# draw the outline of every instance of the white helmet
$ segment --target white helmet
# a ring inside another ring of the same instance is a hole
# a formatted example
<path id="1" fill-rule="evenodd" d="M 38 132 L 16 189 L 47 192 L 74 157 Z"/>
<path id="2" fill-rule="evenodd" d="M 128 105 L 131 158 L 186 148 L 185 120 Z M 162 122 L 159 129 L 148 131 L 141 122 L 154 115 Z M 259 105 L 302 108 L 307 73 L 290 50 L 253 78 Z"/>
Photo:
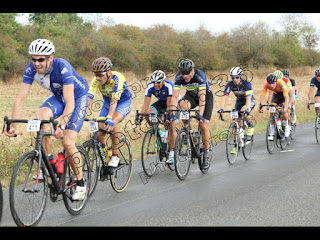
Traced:
<path id="1" fill-rule="evenodd" d="M 55 53 L 55 48 L 52 42 L 46 39 L 37 39 L 32 42 L 29 47 L 29 54 L 32 55 L 44 55 L 48 56 Z"/>
<path id="2" fill-rule="evenodd" d="M 166 76 L 164 72 L 160 70 L 157 70 L 153 72 L 151 76 L 151 82 L 155 82 L 160 83 L 166 79 Z"/>
<path id="3" fill-rule="evenodd" d="M 236 67 L 231 68 L 230 73 L 231 76 L 241 76 L 243 72 L 243 71 L 240 67 L 236 66 Z"/>

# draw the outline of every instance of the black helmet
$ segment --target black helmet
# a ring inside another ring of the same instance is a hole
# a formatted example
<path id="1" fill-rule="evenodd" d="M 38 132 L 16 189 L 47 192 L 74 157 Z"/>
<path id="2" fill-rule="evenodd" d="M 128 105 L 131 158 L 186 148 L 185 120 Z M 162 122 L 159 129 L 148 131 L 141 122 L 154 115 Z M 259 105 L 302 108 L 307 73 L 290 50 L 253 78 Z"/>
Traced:
<path id="1" fill-rule="evenodd" d="M 287 70 L 282 70 L 283 75 L 288 76 L 290 75 L 290 72 Z"/>
<path id="2" fill-rule="evenodd" d="M 192 60 L 188 59 L 186 59 L 182 60 L 179 64 L 179 68 L 178 66 L 180 73 L 185 74 L 189 74 L 195 66 Z"/>
<path id="3" fill-rule="evenodd" d="M 273 83 L 277 81 L 277 77 L 276 74 L 272 73 L 271 73 L 269 74 L 268 74 L 266 79 L 268 83 Z"/>

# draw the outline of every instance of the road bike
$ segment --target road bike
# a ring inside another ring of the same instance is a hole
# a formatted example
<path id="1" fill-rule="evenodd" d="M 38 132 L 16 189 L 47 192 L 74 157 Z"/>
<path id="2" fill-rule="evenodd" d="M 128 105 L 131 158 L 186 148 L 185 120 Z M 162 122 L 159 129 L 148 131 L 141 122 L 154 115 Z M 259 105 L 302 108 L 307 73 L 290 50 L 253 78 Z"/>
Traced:
<path id="1" fill-rule="evenodd" d="M 55 202 L 58 198 L 58 195 L 62 195 L 65 206 L 69 213 L 76 216 L 82 212 L 88 200 L 88 196 L 90 183 L 90 168 L 86 151 L 80 146 L 76 146 L 81 155 L 81 159 L 71 156 L 66 156 L 65 150 L 63 153 L 63 159 L 60 163 L 59 170 L 52 166 L 42 144 L 43 136 L 53 136 L 56 130 L 58 122 L 51 118 L 49 120 L 10 119 L 5 115 L 3 130 L 6 127 L 9 132 L 11 123 L 28 123 L 27 128 L 27 132 L 36 132 L 35 148 L 28 152 L 23 154 L 18 160 L 13 171 L 10 184 L 9 197 L 10 208 L 13 219 L 18 226 L 34 226 L 38 224 L 42 217 L 46 206 L 48 193 L 49 193 L 51 201 Z M 87 189 L 85 197 L 82 201 L 73 201 L 72 195 L 76 187 L 76 175 L 71 168 L 69 161 L 64 161 L 70 157 L 75 162 L 82 161 L 82 167 L 83 176 Z M 51 131 L 47 132 L 43 130 L 43 124 L 50 124 Z M 61 165 L 63 170 L 61 172 Z"/>
<path id="2" fill-rule="evenodd" d="M 271 115 L 269 120 L 268 122 L 266 134 L 266 144 L 268 152 L 271 154 L 275 151 L 275 146 L 280 147 L 283 151 L 287 145 L 290 144 L 291 138 L 289 137 L 285 137 L 285 123 L 282 116 L 281 112 L 281 108 L 283 108 L 283 104 L 277 105 L 279 106 L 272 104 L 267 104 L 259 106 L 262 107 L 268 107 Z"/>
<path id="3" fill-rule="evenodd" d="M 109 137 L 116 133 L 107 131 L 103 129 L 98 129 L 98 123 L 101 122 L 105 123 L 105 120 L 101 120 L 85 118 L 85 121 L 89 121 L 89 131 L 92 136 L 89 140 L 85 141 L 82 146 L 86 149 L 90 160 L 91 175 L 90 196 L 92 195 L 96 188 L 98 180 L 104 181 L 104 179 L 110 180 L 111 185 L 113 189 L 117 192 L 122 192 L 128 185 L 131 177 L 132 169 L 132 150 L 131 145 L 127 137 L 125 137 L 121 132 L 121 138 L 114 141 L 120 140 L 115 145 L 119 152 L 120 161 L 117 167 L 112 167 L 108 166 L 112 153 L 112 143 L 108 146 L 106 146 L 107 150 L 108 151 L 104 151 L 101 142 L 99 142 L 97 133 L 100 131 L 106 133 L 108 136 L 107 141 L 107 145 L 109 141 Z"/>
<path id="4" fill-rule="evenodd" d="M 170 110 L 173 111 L 179 111 L 181 120 L 184 120 L 184 124 L 181 130 L 178 132 L 175 144 L 175 150 L 174 154 L 175 164 L 175 169 L 177 177 L 181 180 L 185 180 L 189 172 L 191 162 L 195 162 L 195 160 L 198 160 L 198 164 L 201 172 L 205 174 L 208 170 L 201 167 L 204 161 L 202 141 L 200 127 L 200 117 L 199 110 L 193 109 L 189 109 L 187 110 Z M 210 157 L 209 161 L 211 162 L 213 157 L 213 146 L 210 132 L 209 157 Z M 191 119 L 195 119 L 198 121 L 197 126 L 197 130 L 193 130 L 191 124 Z M 190 115 L 191 111 L 195 113 L 195 115 Z"/>
<path id="5" fill-rule="evenodd" d="M 222 113 L 230 113 L 232 121 L 227 131 L 226 138 L 226 151 L 227 159 L 230 165 L 234 164 L 241 149 L 245 160 L 249 160 L 251 156 L 253 145 L 254 140 L 253 135 L 249 136 L 246 133 L 246 129 L 248 129 L 248 124 L 247 119 L 244 115 L 244 111 L 238 111 L 234 109 L 230 111 L 225 111 Z M 220 113 L 219 118 L 220 120 L 225 121 Z"/>
<path id="6" fill-rule="evenodd" d="M 139 121 L 139 117 L 143 117 L 148 117 L 149 121 L 152 125 L 150 129 L 146 132 L 142 142 L 141 155 L 141 161 L 144 172 L 148 177 L 152 177 L 153 175 L 158 173 L 158 169 L 162 169 L 161 168 L 163 161 L 169 169 L 173 171 L 174 169 L 174 164 L 170 164 L 166 163 L 169 157 L 169 152 L 170 150 L 168 138 L 168 131 L 167 127 L 164 123 L 166 119 L 166 113 L 157 114 L 155 113 L 140 113 L 137 109 L 136 113 L 135 120 Z M 165 126 L 161 131 L 159 125 Z M 143 118 L 140 121 L 141 123 Z"/>
<path id="7" fill-rule="evenodd" d="M 320 111 L 319 111 L 316 117 L 315 122 L 315 135 L 317 143 L 320 144 Z M 309 105 L 307 106 L 310 111 L 310 105 L 314 105 L 315 108 L 320 108 L 320 103 L 309 103 L 311 104 L 307 104 Z"/>

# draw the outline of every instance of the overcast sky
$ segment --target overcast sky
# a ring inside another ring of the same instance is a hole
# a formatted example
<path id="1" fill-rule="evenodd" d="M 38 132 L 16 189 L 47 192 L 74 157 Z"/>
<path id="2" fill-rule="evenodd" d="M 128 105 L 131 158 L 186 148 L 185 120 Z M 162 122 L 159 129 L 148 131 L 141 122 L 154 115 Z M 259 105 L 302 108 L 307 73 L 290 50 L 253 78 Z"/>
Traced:
<path id="1" fill-rule="evenodd" d="M 102 18 L 110 18 L 117 24 L 133 25 L 142 28 L 147 28 L 155 24 L 164 24 L 171 25 L 174 29 L 183 31 L 184 30 L 197 30 L 201 24 L 203 27 L 213 33 L 219 33 L 230 30 L 245 23 L 255 23 L 261 20 L 265 22 L 273 29 L 280 30 L 281 28 L 279 20 L 284 13 L 101 13 Z M 320 21 L 320 13 L 306 13 L 304 14 L 311 25 L 317 28 Z M 22 14 L 22 16 L 18 17 L 18 21 L 25 24 L 28 23 L 28 14 Z M 85 18 L 87 14 L 83 13 L 79 15 Z"/>

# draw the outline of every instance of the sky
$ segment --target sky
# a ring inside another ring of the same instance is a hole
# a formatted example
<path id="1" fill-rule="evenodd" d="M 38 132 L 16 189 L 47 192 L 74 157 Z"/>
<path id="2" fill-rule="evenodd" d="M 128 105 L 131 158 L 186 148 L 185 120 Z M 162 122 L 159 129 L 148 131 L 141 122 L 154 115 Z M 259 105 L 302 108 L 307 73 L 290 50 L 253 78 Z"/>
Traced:
<path id="1" fill-rule="evenodd" d="M 238 26 L 248 23 L 255 23 L 261 20 L 267 23 L 273 29 L 278 31 L 281 29 L 280 20 L 282 15 L 287 13 L 101 13 L 100 16 L 104 18 L 109 18 L 113 20 L 115 24 L 133 25 L 142 28 L 148 28 L 155 24 L 166 24 L 172 26 L 174 29 L 183 31 L 186 30 L 195 30 L 202 26 L 207 30 L 213 33 L 218 33 L 227 32 Z M 311 25 L 316 27 L 320 21 L 320 13 L 305 13 L 306 18 Z M 26 24 L 28 21 L 28 14 L 23 14 L 17 18 L 18 22 Z M 83 13 L 79 15 L 84 18 L 89 14 Z"/>

